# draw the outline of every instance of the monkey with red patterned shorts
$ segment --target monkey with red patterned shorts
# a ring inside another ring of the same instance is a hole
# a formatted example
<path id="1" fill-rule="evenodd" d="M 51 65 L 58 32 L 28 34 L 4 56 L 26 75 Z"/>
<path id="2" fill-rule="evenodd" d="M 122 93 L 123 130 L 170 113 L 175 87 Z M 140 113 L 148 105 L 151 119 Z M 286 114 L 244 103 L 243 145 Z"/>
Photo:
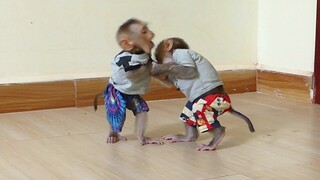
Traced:
<path id="1" fill-rule="evenodd" d="M 173 84 L 179 89 L 181 90 L 188 100 L 179 118 L 185 123 L 186 135 L 167 135 L 163 138 L 172 142 L 185 142 L 194 141 L 199 137 L 198 130 L 200 133 L 209 132 L 213 132 L 213 137 L 209 144 L 201 144 L 195 149 L 198 151 L 214 151 L 218 145 L 222 140 L 225 134 L 225 127 L 221 126 L 217 118 L 225 112 L 229 112 L 243 119 L 248 125 L 250 131 L 255 132 L 254 128 L 249 118 L 232 108 L 230 98 L 224 89 L 223 84 L 216 70 L 208 60 L 196 52 L 189 49 L 188 45 L 182 38 L 169 38 L 160 42 L 155 51 L 155 55 L 158 62 L 153 64 L 152 75 L 169 86 Z"/>

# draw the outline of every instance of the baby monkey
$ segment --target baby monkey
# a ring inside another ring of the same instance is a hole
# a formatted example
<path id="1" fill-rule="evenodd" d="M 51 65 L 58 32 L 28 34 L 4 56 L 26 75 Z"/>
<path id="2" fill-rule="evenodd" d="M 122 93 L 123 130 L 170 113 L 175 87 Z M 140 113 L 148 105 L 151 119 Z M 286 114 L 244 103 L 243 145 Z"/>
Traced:
<path id="1" fill-rule="evenodd" d="M 114 59 L 111 64 L 112 69 L 112 73 L 105 91 L 103 94 L 98 94 L 95 98 L 94 103 L 95 111 L 97 108 L 97 98 L 103 95 L 106 109 L 107 119 L 110 125 L 110 132 L 106 142 L 109 143 L 115 143 L 122 140 L 127 140 L 126 138 L 120 135 L 126 116 L 126 109 L 131 110 L 135 116 L 135 129 L 137 137 L 139 140 L 141 145 L 150 144 L 163 144 L 162 141 L 155 139 L 151 139 L 144 136 L 145 129 L 147 124 L 147 114 L 149 108 L 145 100 L 139 95 L 147 93 L 151 80 L 151 75 L 152 61 L 150 57 L 151 50 L 154 46 L 152 40 L 154 37 L 154 33 L 148 28 L 147 24 L 137 19 L 129 19 L 119 27 L 116 35 L 116 39 L 122 50 Z"/>
<path id="2" fill-rule="evenodd" d="M 248 125 L 250 131 L 254 132 L 255 130 L 249 118 L 232 108 L 230 98 L 226 92 L 217 71 L 208 60 L 196 52 L 189 49 L 188 44 L 183 39 L 174 37 L 166 39 L 160 42 L 155 51 L 155 56 L 158 63 L 153 64 L 152 75 L 157 78 L 169 85 L 169 84 L 174 85 L 181 90 L 188 100 L 179 118 L 185 123 L 186 135 L 167 135 L 163 138 L 172 142 L 185 142 L 194 141 L 199 137 L 198 130 L 202 133 L 207 132 L 213 133 L 213 137 L 209 144 L 204 144 L 200 145 L 195 149 L 198 151 L 212 151 L 216 149 L 218 145 L 222 140 L 225 134 L 225 127 L 221 126 L 217 118 L 225 112 L 229 112 L 243 119 Z"/>

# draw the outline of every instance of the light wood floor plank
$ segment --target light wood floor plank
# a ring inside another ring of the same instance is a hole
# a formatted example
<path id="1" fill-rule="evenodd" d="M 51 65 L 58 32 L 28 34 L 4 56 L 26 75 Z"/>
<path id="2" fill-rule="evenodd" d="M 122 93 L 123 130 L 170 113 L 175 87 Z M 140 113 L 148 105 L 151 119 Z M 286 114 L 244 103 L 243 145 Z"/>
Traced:
<path id="1" fill-rule="evenodd" d="M 256 129 L 256 133 L 250 133 L 245 123 L 240 119 L 230 114 L 226 114 L 220 117 L 221 123 L 227 127 L 225 137 L 215 152 L 195 152 L 195 147 L 201 143 L 207 143 L 211 138 L 209 134 L 201 134 L 198 141 L 187 143 L 166 143 L 160 146 L 154 145 L 140 146 L 134 134 L 134 117 L 130 111 L 122 133 L 129 141 L 106 145 L 105 141 L 108 134 L 108 127 L 105 117 L 104 107 L 100 106 L 96 113 L 92 107 L 55 109 L 15 113 L 0 114 L 0 179 L 117 179 L 143 179 L 214 180 L 253 179 L 257 180 L 278 179 L 318 179 L 320 175 L 320 106 L 257 93 L 231 95 L 234 108 L 250 117 Z M 184 128 L 178 117 L 186 99 L 172 99 L 174 100 L 148 101 L 150 107 L 148 128 L 146 132 L 147 136 L 160 138 L 164 135 L 169 134 L 183 133 Z"/>

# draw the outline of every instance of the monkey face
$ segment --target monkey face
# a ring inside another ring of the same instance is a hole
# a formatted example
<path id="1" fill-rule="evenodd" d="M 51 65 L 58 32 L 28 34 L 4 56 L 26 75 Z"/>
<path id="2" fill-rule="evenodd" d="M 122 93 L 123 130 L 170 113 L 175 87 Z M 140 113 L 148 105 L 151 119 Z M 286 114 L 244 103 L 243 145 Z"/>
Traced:
<path id="1" fill-rule="evenodd" d="M 132 32 L 131 41 L 135 47 L 139 48 L 145 52 L 145 53 L 150 54 L 153 47 L 154 47 L 154 42 L 153 44 L 152 40 L 154 37 L 154 33 L 148 28 L 146 24 L 141 23 L 131 24 L 130 31 Z"/>
<path id="2" fill-rule="evenodd" d="M 172 57 L 172 53 L 170 51 L 166 51 L 168 50 L 163 46 L 158 46 L 156 49 L 155 55 L 156 59 L 159 64 L 164 64 L 169 63 L 173 61 Z"/>

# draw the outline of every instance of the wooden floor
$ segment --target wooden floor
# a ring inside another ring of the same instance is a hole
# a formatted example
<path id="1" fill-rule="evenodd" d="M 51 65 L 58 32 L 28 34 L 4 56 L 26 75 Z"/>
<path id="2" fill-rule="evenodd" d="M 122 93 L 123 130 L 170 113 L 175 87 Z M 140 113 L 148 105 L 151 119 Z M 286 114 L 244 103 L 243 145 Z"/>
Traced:
<path id="1" fill-rule="evenodd" d="M 128 141 L 114 144 L 106 144 L 105 140 L 108 133 L 108 126 L 105 120 L 105 110 L 101 105 L 96 113 L 92 107 L 59 109 L 5 114 L 0 114 L 0 179 L 95 179 L 108 179 L 112 180 L 127 179 L 151 180 L 155 179 L 192 180 L 206 179 L 215 180 L 230 180 L 253 179 L 265 180 L 274 179 L 320 179 L 320 105 L 302 103 L 294 101 L 256 93 L 231 95 L 234 107 L 250 117 L 256 129 L 256 133 L 250 133 L 243 121 L 229 114 L 221 115 L 220 122 L 227 127 L 226 135 L 217 150 L 212 152 L 195 152 L 195 148 L 198 144 L 208 142 L 211 137 L 207 134 L 202 134 L 197 142 L 172 144 L 167 142 L 163 145 L 153 145 L 139 146 L 134 133 L 134 117 L 130 111 L 122 133 L 128 138 Z M 154 101 L 149 103 L 150 108 L 148 128 L 146 134 L 151 137 L 161 137 L 167 134 L 183 133 L 184 129 L 178 117 L 186 99 L 175 99 L 177 100 Z"/>

